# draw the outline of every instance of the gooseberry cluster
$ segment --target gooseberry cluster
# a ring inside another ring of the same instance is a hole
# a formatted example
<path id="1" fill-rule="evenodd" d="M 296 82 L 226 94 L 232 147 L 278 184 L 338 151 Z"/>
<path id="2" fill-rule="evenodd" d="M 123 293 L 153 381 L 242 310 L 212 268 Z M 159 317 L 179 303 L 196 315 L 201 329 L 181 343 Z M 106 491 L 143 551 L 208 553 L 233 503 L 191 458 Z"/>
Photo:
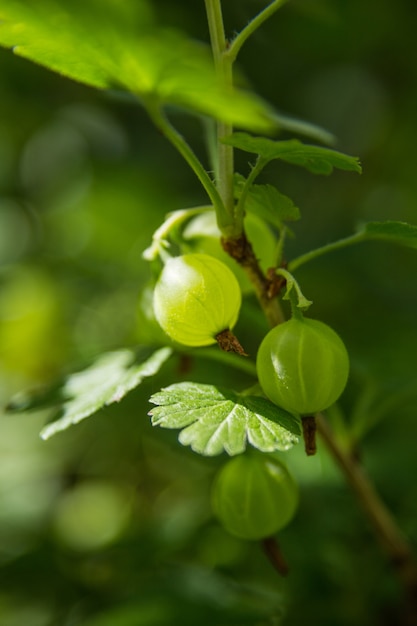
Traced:
<path id="1" fill-rule="evenodd" d="M 306 318 L 293 307 L 293 317 L 273 328 L 264 338 L 258 350 L 256 365 L 260 385 L 265 395 L 276 405 L 289 412 L 303 417 L 310 416 L 327 408 L 337 400 L 346 385 L 349 369 L 349 360 L 345 346 L 335 331 L 322 322 Z M 237 321 L 241 304 L 241 291 L 239 283 L 231 269 L 219 259 L 204 253 L 189 253 L 167 259 L 154 289 L 153 304 L 155 317 L 164 332 L 175 342 L 194 347 L 214 344 L 222 334 L 231 330 Z M 212 495 L 212 503 L 215 514 L 228 531 L 239 538 L 254 540 L 265 539 L 276 533 L 292 519 L 298 504 L 298 492 L 295 482 L 283 463 L 274 456 L 256 453 L 238 455 L 224 464 L 215 480 Z"/>

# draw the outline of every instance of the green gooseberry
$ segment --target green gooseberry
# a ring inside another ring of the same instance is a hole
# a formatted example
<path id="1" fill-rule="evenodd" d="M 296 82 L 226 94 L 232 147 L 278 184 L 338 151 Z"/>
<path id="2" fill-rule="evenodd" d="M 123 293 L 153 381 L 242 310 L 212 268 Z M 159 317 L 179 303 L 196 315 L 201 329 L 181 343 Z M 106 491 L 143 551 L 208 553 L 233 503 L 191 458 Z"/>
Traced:
<path id="1" fill-rule="evenodd" d="M 215 343 L 218 335 L 224 331 L 233 328 L 238 318 L 241 302 L 241 293 L 239 285 L 233 273 L 224 263 L 213 257 L 203 254 L 187 254 L 168 259 L 160 275 L 154 290 L 153 305 L 156 319 L 167 335 L 176 342 L 189 346 L 207 346 Z"/>
<path id="2" fill-rule="evenodd" d="M 336 332 L 325 323 L 300 316 L 291 319 L 273 328 L 264 338 L 258 350 L 256 365 L 260 384 L 267 397 L 275 404 L 290 412 L 304 416 L 311 415 L 326 409 L 336 401 L 344 390 L 349 375 L 349 358 L 344 343 Z"/>
<path id="3" fill-rule="evenodd" d="M 216 477 L 212 488 L 212 506 L 215 514 L 229 533 L 243 539 L 258 540 L 272 536 L 290 522 L 296 510 L 298 503 L 298 488 L 293 478 L 284 464 L 271 455 L 250 453 L 237 456 L 226 462 Z"/>

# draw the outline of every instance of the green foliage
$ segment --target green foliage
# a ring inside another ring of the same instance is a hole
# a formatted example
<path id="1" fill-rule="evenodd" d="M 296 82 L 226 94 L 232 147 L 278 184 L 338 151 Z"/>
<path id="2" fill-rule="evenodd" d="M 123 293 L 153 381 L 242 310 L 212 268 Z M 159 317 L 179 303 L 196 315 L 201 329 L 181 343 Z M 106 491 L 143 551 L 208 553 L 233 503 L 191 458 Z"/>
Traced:
<path id="1" fill-rule="evenodd" d="M 275 303 L 305 309 L 314 300 L 312 315 L 338 329 L 350 351 L 352 372 L 342 398 L 325 413 L 339 450 L 359 470 L 354 476 L 371 476 L 411 544 L 416 536 L 415 390 L 417 233 L 415 158 L 417 68 L 409 48 L 415 34 L 407 9 L 399 3 L 376 8 L 370 3 L 339 3 L 307 9 L 291 2 L 248 43 L 233 85 L 230 46 L 212 62 L 202 1 L 58 0 L 6 0 L 0 3 L 0 45 L 43 67 L 20 60 L 0 49 L 0 400 L 10 409 L 0 419 L 0 623 L 40 626 L 74 622 L 96 626 L 176 625 L 227 626 L 317 623 L 321 626 L 355 626 L 387 620 L 399 625 L 405 595 L 388 564 L 405 562 L 396 555 L 383 555 L 322 438 L 318 438 L 316 458 L 306 458 L 301 445 L 300 421 L 261 397 L 253 357 L 276 317 Z M 230 266 L 244 275 L 241 313 L 235 331 L 250 357 L 231 355 L 216 349 L 173 348 L 155 321 L 151 294 L 167 254 L 183 255 L 200 239 L 203 207 L 219 220 L 210 231 L 213 257 L 222 252 L 220 235 L 240 241 L 242 224 L 255 252 L 263 273 L 249 274 L 229 256 Z M 300 512 L 277 538 L 292 572 L 284 582 L 277 577 L 260 546 L 231 536 L 214 517 L 209 500 L 215 472 L 252 454 L 264 460 L 272 452 L 285 460 L 300 487 Z M 253 29 L 251 14 L 255 2 L 223 2 L 228 34 Z M 362 178 L 341 175 L 327 181 L 301 171 L 328 175 L 335 169 L 360 172 L 359 161 L 345 153 L 360 154 L 368 172 Z M 233 145 L 243 152 L 236 157 L 238 168 L 254 155 L 246 179 L 228 167 Z M 254 132 L 274 132 L 274 140 L 242 134 L 215 124 L 215 119 Z M 341 152 L 296 141 L 293 135 L 334 147 L 336 134 Z M 272 107 L 246 88 L 243 71 L 259 93 L 268 94 Z M 275 112 L 275 105 L 317 122 L 313 124 Z M 99 354 L 92 366 L 61 379 L 77 363 L 89 363 Z M 272 11 L 283 3 L 264 1 L 255 11 Z M 188 171 L 165 139 L 169 140 L 192 168 Z M 269 235 L 250 229 L 252 215 Z M 158 128 L 154 127 L 136 104 L 141 102 Z M 267 162 L 277 162 L 254 184 Z M 180 447 L 167 429 L 179 429 Z M 350 247 L 370 240 L 384 244 Z M 147 419 L 149 395 L 155 405 Z M 98 420 L 84 419 L 100 410 Z"/>
<path id="2" fill-rule="evenodd" d="M 390 220 L 392 221 L 378 222 L 369 222 L 361 226 L 358 232 L 365 239 L 385 240 L 388 242 L 397 243 L 408 247 L 415 248 L 417 247 L 417 226 L 408 223 Z"/>
<path id="3" fill-rule="evenodd" d="M 126 90 L 148 102 L 176 105 L 254 130 L 268 130 L 274 125 L 267 106 L 256 96 L 237 90 L 226 94 L 215 72 L 208 48 L 176 31 L 158 27 L 151 17 L 148 3 L 142 1 L 133 4 L 123 3 L 119 11 L 114 1 L 79 3 L 72 5 L 54 0 L 38 0 L 35 4 L 14 0 L 0 8 L 0 45 L 13 49 L 15 53 L 72 79 L 100 89 L 121 89 Z"/>
<path id="4" fill-rule="evenodd" d="M 245 198 L 245 210 L 260 217 L 278 228 L 282 228 L 282 223 L 286 221 L 295 221 L 300 219 L 300 212 L 298 207 L 294 203 L 292 199 L 278 191 L 278 189 L 272 185 L 268 184 L 263 185 L 253 184 L 250 188 Z M 235 198 L 240 199 L 246 181 L 242 175 L 235 174 Z"/>
<path id="5" fill-rule="evenodd" d="M 150 411 L 153 424 L 166 428 L 183 429 L 178 437 L 181 444 L 190 446 L 194 451 L 209 456 L 213 456 L 225 451 L 230 455 L 237 455 L 245 450 L 247 442 L 261 451 L 287 450 L 296 443 L 301 432 L 298 418 L 275 406 L 267 400 L 259 396 L 242 394 L 205 384 L 187 383 L 176 383 L 151 396 L 150 401 L 158 406 Z"/>
<path id="6" fill-rule="evenodd" d="M 74 373 L 68 376 L 62 386 L 59 387 L 62 407 L 59 413 L 59 418 L 46 426 L 41 433 L 42 439 L 47 439 L 58 432 L 62 431 L 92 415 L 104 407 L 116 402 L 120 402 L 124 396 L 139 385 L 146 378 L 155 375 L 171 355 L 171 348 L 162 348 L 150 355 L 148 350 L 143 350 L 137 355 L 135 351 L 126 349 L 111 353 L 103 354 L 88 368 L 80 372 Z M 56 397 L 47 393 L 39 399 L 36 393 L 32 396 L 17 396 L 9 405 L 9 410 L 17 411 L 26 410 L 47 406 L 56 401 Z"/>
<path id="7" fill-rule="evenodd" d="M 241 150 L 259 155 L 263 159 L 265 163 L 277 159 L 305 168 L 314 174 L 328 175 L 332 173 L 334 168 L 354 172 L 361 173 L 361 168 L 358 159 L 330 149 L 319 146 L 304 144 L 295 139 L 283 141 L 276 141 L 266 138 L 253 137 L 245 133 L 235 133 L 234 135 L 225 139 L 224 142 Z"/>

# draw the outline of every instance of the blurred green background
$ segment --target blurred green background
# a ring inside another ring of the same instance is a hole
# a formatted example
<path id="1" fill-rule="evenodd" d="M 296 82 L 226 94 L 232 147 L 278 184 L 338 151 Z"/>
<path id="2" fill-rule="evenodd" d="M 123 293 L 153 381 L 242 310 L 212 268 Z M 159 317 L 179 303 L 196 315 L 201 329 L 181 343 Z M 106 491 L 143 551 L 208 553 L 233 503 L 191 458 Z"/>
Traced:
<path id="1" fill-rule="evenodd" d="M 150 428 L 147 398 L 162 386 L 178 380 L 226 381 L 239 390 L 254 381 L 241 375 L 207 360 L 176 358 L 157 376 L 123 401 L 45 443 L 38 436 L 48 412 L 20 416 L 5 414 L 0 418 L 0 623 L 4 626 L 79 626 L 268 625 L 309 623 L 324 626 L 397 625 L 402 593 L 352 494 L 324 452 L 308 460 L 299 448 L 284 456 L 300 485 L 301 506 L 294 522 L 279 537 L 292 571 L 287 579 L 279 579 L 258 545 L 234 539 L 221 529 L 210 512 L 209 491 L 214 471 L 225 459 L 204 459 L 177 445 L 175 433 Z M 104 351 L 150 340 L 143 317 L 138 312 L 138 295 L 150 280 L 150 270 L 140 256 L 166 212 L 207 202 L 203 192 L 187 166 L 149 122 L 141 108 L 119 94 L 103 94 L 64 79 L 0 49 L 0 399 L 3 406 L 15 392 L 51 382 Z M 320 178 L 286 165 L 270 165 L 262 177 L 293 198 L 303 213 L 286 250 L 289 258 L 353 232 L 360 221 L 395 219 L 417 224 L 417 49 L 415 45 L 417 10 L 413 1 L 293 0 L 260 29 L 241 51 L 240 65 L 249 84 L 282 112 L 322 125 L 338 137 L 337 148 L 362 158 L 363 176 L 342 173 Z M 416 382 L 417 364 L 417 251 L 373 242 L 335 253 L 300 269 L 297 275 L 306 296 L 315 302 L 310 314 L 329 323 L 342 335 L 352 355 L 352 376 L 340 407 L 368 430 L 360 445 L 361 455 L 383 498 L 414 545 L 417 537 Z M 161 22 L 177 26 L 199 39 L 208 40 L 203 1 L 158 0 L 152 4 Z M 258 0 L 228 0 L 224 5 L 226 27 L 231 36 L 265 5 Z M 266 327 L 252 324 L 253 306 L 245 307 L 238 335 L 253 353 Z M 172 118 L 200 155 L 203 151 L 200 122 L 174 111 Z M 374 428 L 364 420 L 377 414 L 383 417 Z M 247 171 L 247 154 L 237 156 L 238 166 Z"/>

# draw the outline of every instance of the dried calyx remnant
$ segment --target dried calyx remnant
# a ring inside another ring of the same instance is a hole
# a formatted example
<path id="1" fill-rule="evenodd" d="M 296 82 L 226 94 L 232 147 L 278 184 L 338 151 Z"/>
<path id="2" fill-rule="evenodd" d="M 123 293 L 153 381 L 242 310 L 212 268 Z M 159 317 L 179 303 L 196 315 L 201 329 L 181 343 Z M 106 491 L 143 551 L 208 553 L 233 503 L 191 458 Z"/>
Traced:
<path id="1" fill-rule="evenodd" d="M 230 329 L 226 329 L 215 336 L 216 340 L 219 346 L 223 351 L 230 352 L 234 352 L 243 356 L 248 356 L 237 338 Z"/>

